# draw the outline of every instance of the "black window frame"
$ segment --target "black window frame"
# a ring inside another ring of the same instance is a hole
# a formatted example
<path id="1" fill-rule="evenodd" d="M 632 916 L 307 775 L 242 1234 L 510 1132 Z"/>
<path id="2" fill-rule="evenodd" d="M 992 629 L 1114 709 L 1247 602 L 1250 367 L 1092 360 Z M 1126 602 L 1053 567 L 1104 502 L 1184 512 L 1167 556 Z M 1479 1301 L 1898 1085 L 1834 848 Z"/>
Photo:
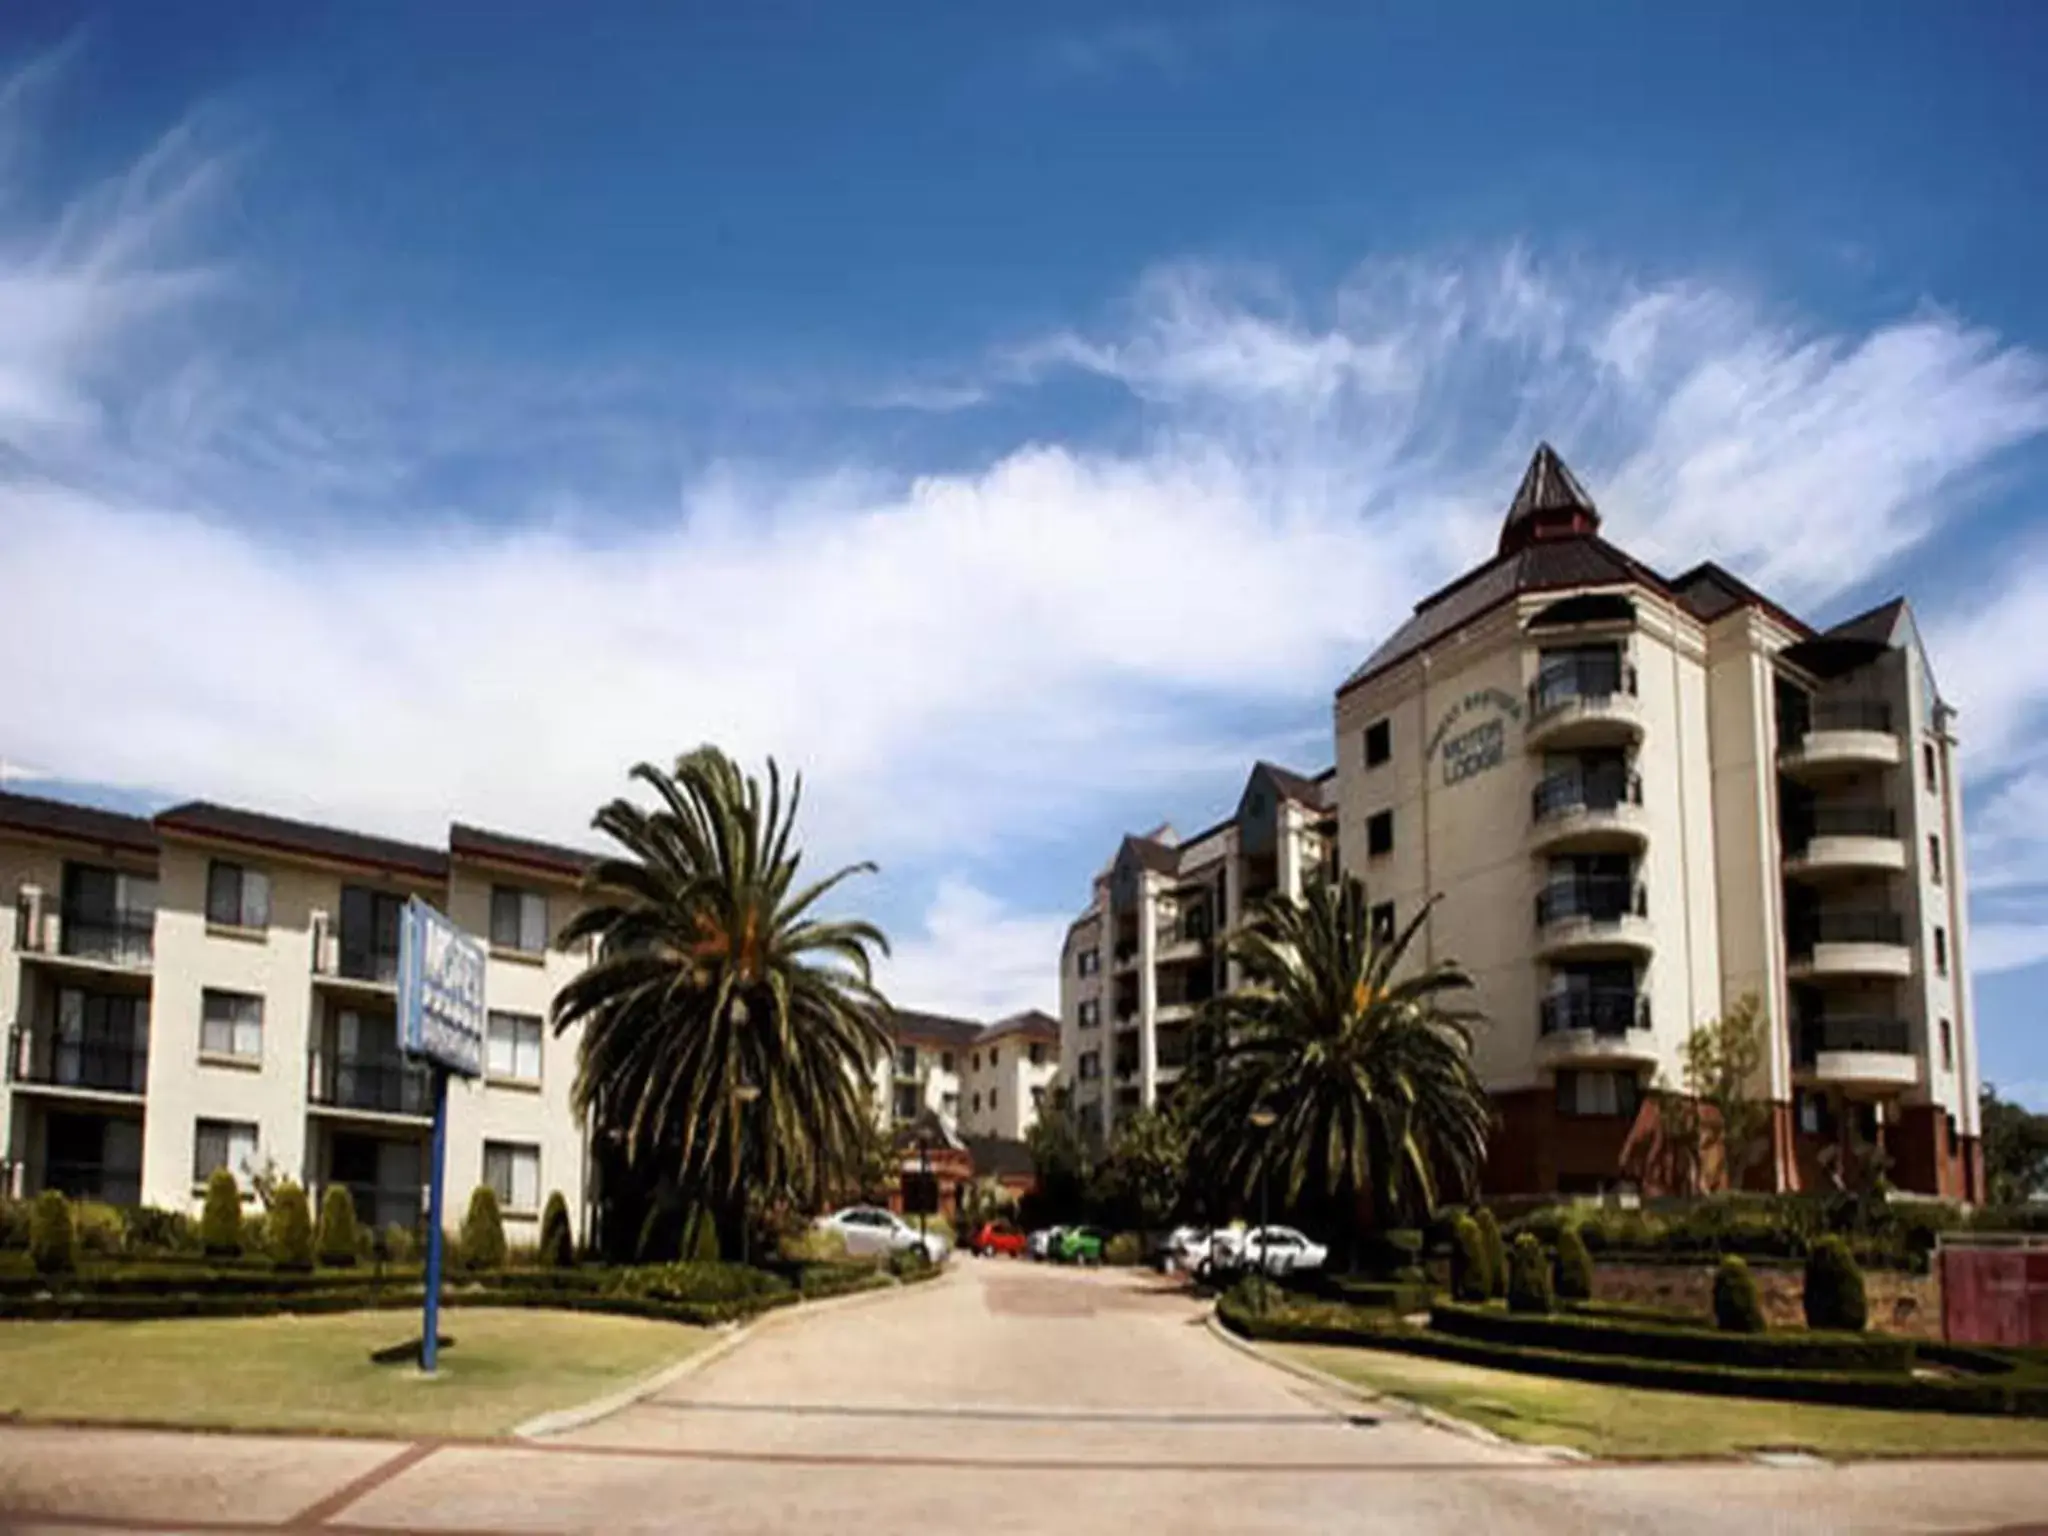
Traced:
<path id="1" fill-rule="evenodd" d="M 493 949 L 519 954 L 536 955 L 546 953 L 549 933 L 548 895 L 531 887 L 494 883 L 490 890 L 489 941 Z M 537 906 L 538 925 L 528 923 Z M 501 923 L 501 917 L 509 915 L 510 923 Z M 508 908 L 503 905 L 507 900 L 513 905 Z"/>
<path id="2" fill-rule="evenodd" d="M 481 1168 L 481 1183 L 492 1189 L 498 1200 L 502 1211 L 522 1215 L 530 1215 L 539 1209 L 542 1198 L 541 1170 L 544 1150 L 538 1141 L 518 1141 L 490 1138 L 483 1142 Z M 492 1176 L 492 1158 L 494 1153 L 507 1155 L 509 1168 L 511 1158 L 530 1153 L 533 1163 L 535 1204 L 528 1206 L 515 1205 L 512 1187 L 513 1180 L 508 1176 L 505 1187 L 501 1189 Z"/>
<path id="3" fill-rule="evenodd" d="M 1937 886 L 1943 884 L 1941 839 L 1938 833 L 1928 833 L 1927 837 L 1928 851 L 1932 881 Z"/>
<path id="4" fill-rule="evenodd" d="M 1369 932 L 1375 945 L 1387 945 L 1392 943 L 1397 933 L 1395 903 L 1390 900 L 1372 905 L 1369 914 Z"/>
<path id="5" fill-rule="evenodd" d="M 1555 1082 L 1555 1109 L 1559 1117 L 1570 1119 L 1621 1120 L 1633 1121 L 1640 1113 L 1643 1094 L 1641 1081 L 1635 1073 L 1613 1068 L 1558 1069 Z M 1577 1102 L 1577 1090 L 1580 1079 L 1598 1076 L 1612 1081 L 1616 1087 L 1616 1107 L 1613 1111 L 1579 1109 Z M 1572 1092 L 1568 1104 L 1566 1091 L 1568 1084 Z"/>
<path id="6" fill-rule="evenodd" d="M 247 1130 L 250 1134 L 251 1161 L 261 1154 L 261 1128 L 258 1122 L 232 1120 L 214 1116 L 196 1117 L 193 1147 L 193 1185 L 199 1186 L 207 1183 L 214 1172 L 224 1168 L 235 1178 L 239 1190 L 242 1174 L 228 1161 L 202 1167 L 202 1150 L 208 1131 L 216 1129 L 222 1130 L 228 1148 L 226 1156 L 231 1159 L 235 1131 Z"/>
<path id="7" fill-rule="evenodd" d="M 372 981 L 395 982 L 397 978 L 401 920 L 406 898 L 401 894 L 352 883 L 341 888 L 338 930 L 339 972 L 344 976 Z"/>
<path id="8" fill-rule="evenodd" d="M 1939 1020 L 1939 1037 L 1943 1070 L 1954 1072 L 1953 1028 L 1951 1019 L 1944 1017 Z"/>
<path id="9" fill-rule="evenodd" d="M 1949 974 L 1949 961 L 1946 930 L 1942 925 L 1936 924 L 1933 930 L 1933 944 L 1936 974 L 1945 977 Z"/>
<path id="10" fill-rule="evenodd" d="M 244 992 L 228 988 L 203 987 L 200 1015 L 199 1049 L 203 1056 L 229 1059 L 239 1062 L 260 1062 L 263 1058 L 266 1032 L 265 999 L 262 994 Z M 231 1012 L 224 1018 L 217 1018 L 211 1010 L 216 1000 L 238 1004 L 253 1003 L 257 1044 L 254 1053 L 234 1050 L 233 1039 L 243 1021 Z M 208 1025 L 225 1023 L 230 1045 L 225 1049 L 209 1047 L 206 1042 Z"/>
<path id="11" fill-rule="evenodd" d="M 271 884 L 267 871 L 232 860 L 209 859 L 205 895 L 205 914 L 208 925 L 248 930 L 263 929 L 269 927 Z M 252 903 L 250 894 L 252 877 L 260 883 L 260 900 Z M 216 898 L 230 894 L 232 899 L 226 902 Z M 232 882 L 231 894 L 223 882 Z"/>
<path id="12" fill-rule="evenodd" d="M 1369 858 L 1383 857 L 1391 854 L 1394 849 L 1394 812 L 1389 808 L 1370 814 L 1366 822 L 1366 851 Z"/>
<path id="13" fill-rule="evenodd" d="M 1382 717 L 1368 725 L 1363 733 L 1364 767 L 1373 768 L 1388 762 L 1391 757 L 1391 717 Z"/>

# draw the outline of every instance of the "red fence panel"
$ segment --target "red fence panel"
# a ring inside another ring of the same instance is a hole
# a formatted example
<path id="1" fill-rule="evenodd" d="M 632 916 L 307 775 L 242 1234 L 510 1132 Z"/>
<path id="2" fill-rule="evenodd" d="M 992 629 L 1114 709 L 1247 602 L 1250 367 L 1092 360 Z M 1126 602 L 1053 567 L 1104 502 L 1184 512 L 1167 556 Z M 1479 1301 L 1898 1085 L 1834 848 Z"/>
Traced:
<path id="1" fill-rule="evenodd" d="M 2019 1239 L 2006 1243 L 1974 1241 L 1954 1244 L 1944 1241 L 1939 1251 L 1944 1337 L 1952 1342 L 2009 1346 L 2048 1345 L 2048 1248 Z"/>

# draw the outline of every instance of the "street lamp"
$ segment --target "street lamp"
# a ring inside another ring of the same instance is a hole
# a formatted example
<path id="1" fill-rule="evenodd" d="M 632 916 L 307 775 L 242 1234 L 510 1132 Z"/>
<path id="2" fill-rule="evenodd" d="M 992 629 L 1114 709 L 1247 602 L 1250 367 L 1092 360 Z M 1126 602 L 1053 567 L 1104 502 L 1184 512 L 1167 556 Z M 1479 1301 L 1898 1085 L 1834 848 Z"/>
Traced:
<path id="1" fill-rule="evenodd" d="M 738 1107 L 739 1124 L 743 1131 L 746 1109 L 760 1096 L 761 1090 L 758 1086 L 750 1083 L 742 1083 L 734 1088 L 733 1097 Z M 741 1252 L 742 1266 L 746 1267 L 749 1262 L 749 1215 L 746 1198 L 743 1192 L 742 1198 L 741 1221 Z"/>
<path id="2" fill-rule="evenodd" d="M 1261 1217 L 1258 1250 L 1259 1271 L 1263 1277 L 1267 1267 L 1265 1250 L 1270 1222 L 1270 1169 L 1268 1160 L 1262 1147 L 1259 1162 L 1261 1174 Z M 1262 1105 L 1253 1110 L 1248 1117 L 1252 1127 L 1262 1133 L 1270 1130 L 1277 1122 L 1277 1113 L 1270 1108 Z M 1262 1284 L 1259 1289 L 1260 1307 L 1263 1312 L 1265 1301 L 1265 1288 Z"/>
<path id="3" fill-rule="evenodd" d="M 920 1129 L 917 1142 L 919 1153 L 919 1229 L 921 1246 L 925 1245 L 927 1233 L 927 1208 L 932 1195 L 930 1162 L 929 1157 L 930 1144 L 928 1133 Z M 926 1245 L 923 1250 L 928 1254 L 929 1250 Z"/>

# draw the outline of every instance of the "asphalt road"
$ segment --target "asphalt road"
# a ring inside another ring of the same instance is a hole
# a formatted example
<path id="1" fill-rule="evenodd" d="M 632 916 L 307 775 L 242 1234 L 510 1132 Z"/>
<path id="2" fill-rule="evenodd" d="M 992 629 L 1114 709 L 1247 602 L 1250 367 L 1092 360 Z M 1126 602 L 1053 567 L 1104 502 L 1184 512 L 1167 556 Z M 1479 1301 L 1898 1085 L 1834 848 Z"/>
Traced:
<path id="1" fill-rule="evenodd" d="M 1571 1463 L 1436 1428 L 1385 1402 L 1366 1402 L 1292 1377 L 1213 1338 L 1197 1305 L 1142 1275 L 960 1260 L 949 1277 L 913 1290 L 781 1318 L 655 1395 L 582 1427 L 536 1441 L 476 1445 L 0 1428 L 0 1530 L 505 1532 L 686 1530 L 693 1533 L 1141 1532 L 1506 1531 L 1992 1531 L 2048 1520 L 2048 1464 L 2004 1462 L 1778 1467 L 1739 1464 L 1617 1468 Z"/>

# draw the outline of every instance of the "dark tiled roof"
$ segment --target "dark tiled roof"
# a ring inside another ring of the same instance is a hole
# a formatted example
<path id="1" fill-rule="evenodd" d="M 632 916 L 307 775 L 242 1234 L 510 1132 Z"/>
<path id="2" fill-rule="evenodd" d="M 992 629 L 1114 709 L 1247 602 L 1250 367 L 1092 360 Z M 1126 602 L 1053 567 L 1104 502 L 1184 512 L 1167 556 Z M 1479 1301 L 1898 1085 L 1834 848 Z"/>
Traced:
<path id="1" fill-rule="evenodd" d="M 1505 523 L 1513 525 L 1546 512 L 1574 511 L 1597 515 L 1595 504 L 1580 482 L 1548 442 L 1540 442 L 1507 511 Z"/>
<path id="2" fill-rule="evenodd" d="M 1119 853 L 1119 861 L 1126 849 L 1141 865 L 1156 873 L 1171 875 L 1177 871 L 1179 860 L 1178 853 L 1174 848 L 1155 840 L 1134 835 L 1126 835 Z"/>
<path id="3" fill-rule="evenodd" d="M 52 799 L 0 791 L 0 827 L 142 852 L 155 853 L 159 845 L 155 830 L 148 819 Z"/>
<path id="4" fill-rule="evenodd" d="M 982 1037 L 985 1027 L 980 1021 L 903 1009 L 891 1009 L 891 1016 L 886 1022 L 891 1036 L 898 1041 L 913 1041 L 938 1044 L 947 1047 L 972 1046 Z"/>
<path id="5" fill-rule="evenodd" d="M 1041 1011 L 1033 1009 L 1007 1017 L 987 1027 L 981 1038 L 986 1041 L 1014 1036 L 1056 1042 L 1059 1036 L 1058 1022 Z"/>
<path id="6" fill-rule="evenodd" d="M 444 879 L 448 871 L 448 855 L 440 849 L 375 837 L 195 800 L 159 813 L 155 825 L 161 830 L 227 839 L 257 846 L 360 865 Z"/>
<path id="7" fill-rule="evenodd" d="M 601 856 L 590 852 L 455 823 L 449 829 L 449 850 L 455 858 L 470 857 L 517 864 L 576 879 Z"/>
<path id="8" fill-rule="evenodd" d="M 1322 779 L 1312 779 L 1281 766 L 1262 760 L 1255 764 L 1255 771 L 1264 770 L 1285 797 L 1319 810 L 1323 803 Z"/>
<path id="9" fill-rule="evenodd" d="M 976 1175 L 1018 1177 L 1032 1175 L 1036 1169 L 1027 1143 L 998 1137 L 966 1137 L 966 1146 L 972 1158 Z"/>
<path id="10" fill-rule="evenodd" d="M 1907 608 L 1906 600 L 1900 596 L 1832 627 L 1824 632 L 1825 639 L 1865 641 L 1888 646 L 1894 643 L 1902 616 Z"/>

